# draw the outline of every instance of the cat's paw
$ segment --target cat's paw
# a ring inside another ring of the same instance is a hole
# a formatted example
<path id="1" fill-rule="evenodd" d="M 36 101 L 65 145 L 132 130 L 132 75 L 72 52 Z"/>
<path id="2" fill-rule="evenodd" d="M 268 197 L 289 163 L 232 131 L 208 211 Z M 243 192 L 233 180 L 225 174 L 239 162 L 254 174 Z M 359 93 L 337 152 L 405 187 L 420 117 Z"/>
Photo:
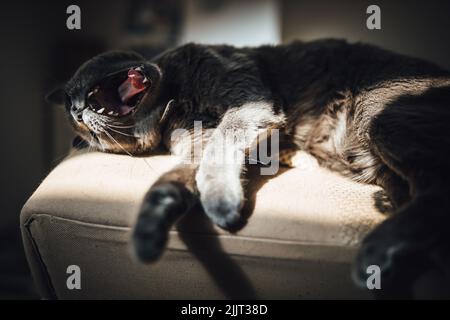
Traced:
<path id="1" fill-rule="evenodd" d="M 214 174 L 203 174 L 200 172 L 196 177 L 198 188 L 200 192 L 200 199 L 204 210 L 207 215 L 215 224 L 224 229 L 231 230 L 235 228 L 240 224 L 241 220 L 240 210 L 242 209 L 244 196 L 241 184 L 239 179 L 231 180 L 232 179 L 227 179 L 217 172 Z"/>
<path id="2" fill-rule="evenodd" d="M 426 249 L 425 241 L 421 244 L 397 230 L 396 224 L 388 219 L 383 223 L 364 239 L 356 258 L 352 273 L 352 278 L 357 285 L 362 288 L 367 288 L 367 281 L 373 273 L 369 267 L 374 266 L 380 269 L 379 276 L 381 288 L 375 292 L 376 296 L 383 299 L 388 298 L 409 298 L 412 286 L 418 276 L 424 272 L 425 254 Z"/>
<path id="3" fill-rule="evenodd" d="M 154 262 L 161 256 L 165 248 L 168 238 L 169 229 L 173 218 L 175 214 L 173 211 L 182 210 L 182 201 L 174 188 L 170 184 L 161 186 L 149 192 L 140 210 L 136 224 L 132 234 L 132 245 L 135 256 L 142 262 Z"/>
<path id="4" fill-rule="evenodd" d="M 240 196 L 231 192 L 228 190 L 224 190 L 220 191 L 216 189 L 215 191 L 209 191 L 201 196 L 201 202 L 205 212 L 210 219 L 217 225 L 222 228 L 227 230 L 232 229 L 240 223 L 241 219 L 240 211 L 242 207 L 242 200 Z"/>
<path id="5" fill-rule="evenodd" d="M 371 274 L 368 267 L 375 266 L 380 268 L 380 278 L 384 284 L 392 282 L 395 277 L 395 275 L 401 273 L 401 266 L 400 259 L 404 258 L 407 252 L 409 247 L 408 243 L 399 239 L 385 238 L 377 238 L 373 237 L 363 242 L 358 253 L 353 271 L 353 278 L 357 285 L 363 288 L 367 286 L 367 280 Z"/>
<path id="6" fill-rule="evenodd" d="M 155 215 L 155 209 L 147 205 L 144 205 L 140 213 L 132 235 L 132 243 L 135 256 L 142 262 L 152 262 L 157 260 L 163 253 L 167 240 L 167 232 L 162 223 L 160 218 Z"/>

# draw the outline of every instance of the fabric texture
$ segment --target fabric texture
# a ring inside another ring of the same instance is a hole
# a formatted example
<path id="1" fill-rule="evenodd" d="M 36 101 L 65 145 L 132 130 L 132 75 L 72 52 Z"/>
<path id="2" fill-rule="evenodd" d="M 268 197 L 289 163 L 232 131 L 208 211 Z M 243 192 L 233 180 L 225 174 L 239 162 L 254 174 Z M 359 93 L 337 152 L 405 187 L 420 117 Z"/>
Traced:
<path id="1" fill-rule="evenodd" d="M 350 279 L 350 265 L 362 237 L 385 218 L 376 203 L 381 190 L 375 186 L 358 184 L 320 167 L 311 156 L 300 152 L 296 157 L 297 168 L 281 170 L 277 176 L 250 183 L 249 187 L 254 191 L 254 197 L 249 200 L 251 215 L 246 226 L 233 235 L 212 225 L 200 210 L 193 210 L 177 223 L 171 232 L 167 250 L 159 262 L 144 266 L 133 259 L 129 245 L 130 230 L 144 195 L 159 175 L 176 165 L 176 158 L 160 155 L 142 158 L 83 151 L 75 151 L 49 174 L 25 205 L 21 215 L 22 233 L 28 260 L 38 289 L 44 299 L 117 299 L 145 298 L 168 299 L 261 298 L 367 298 L 368 292 L 354 288 Z M 78 265 L 81 270 L 81 290 L 69 290 L 66 285 L 68 265 Z"/>

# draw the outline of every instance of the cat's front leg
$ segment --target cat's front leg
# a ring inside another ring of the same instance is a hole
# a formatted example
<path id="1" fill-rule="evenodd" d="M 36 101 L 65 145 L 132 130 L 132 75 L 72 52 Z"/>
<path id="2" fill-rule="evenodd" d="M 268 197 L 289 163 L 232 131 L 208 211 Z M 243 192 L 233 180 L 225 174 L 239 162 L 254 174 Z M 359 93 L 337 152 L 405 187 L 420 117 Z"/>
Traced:
<path id="1" fill-rule="evenodd" d="M 195 178 L 200 195 L 201 202 L 205 212 L 214 223 L 225 229 L 233 229 L 241 220 L 240 213 L 244 200 L 244 194 L 241 179 L 246 154 L 255 142 L 262 130 L 269 130 L 281 127 L 285 118 L 283 114 L 275 112 L 272 104 L 267 102 L 251 102 L 238 107 L 229 109 L 224 115 L 220 123 L 212 134 L 207 143 Z"/>
<path id="2" fill-rule="evenodd" d="M 144 262 L 151 262 L 157 260 L 161 255 L 165 247 L 170 229 L 175 223 L 195 205 L 199 203 L 199 198 L 198 191 L 195 180 L 195 174 L 198 168 L 199 157 L 202 153 L 196 151 L 203 143 L 203 139 L 207 139 L 209 135 L 208 130 L 194 130 L 180 129 L 172 131 L 170 142 L 168 146 L 172 155 L 178 158 L 179 164 L 175 167 L 161 176 L 151 187 L 144 198 L 132 235 L 132 239 L 133 249 L 137 258 Z M 188 124 L 194 121 L 186 121 Z"/>

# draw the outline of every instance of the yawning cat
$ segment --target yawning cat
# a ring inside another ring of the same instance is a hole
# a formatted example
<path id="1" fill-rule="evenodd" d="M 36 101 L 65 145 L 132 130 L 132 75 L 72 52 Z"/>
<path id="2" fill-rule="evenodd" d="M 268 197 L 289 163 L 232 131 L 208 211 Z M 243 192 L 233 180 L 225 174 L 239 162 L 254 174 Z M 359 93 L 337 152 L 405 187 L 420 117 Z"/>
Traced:
<path id="1" fill-rule="evenodd" d="M 81 66 L 64 88 L 66 107 L 75 130 L 91 146 L 103 151 L 137 155 L 162 147 L 188 161 L 182 161 L 178 167 L 160 177 L 145 197 L 132 237 L 136 254 L 143 261 L 153 261 L 162 254 L 170 228 L 175 221 L 199 201 L 208 217 L 221 228 L 230 229 L 238 225 L 244 199 L 241 178 L 245 175 L 243 164 L 260 132 L 279 130 L 280 146 L 292 145 L 315 156 L 322 165 L 358 181 L 383 186 L 396 209 L 394 214 L 379 226 L 363 241 L 355 266 L 354 278 L 365 285 L 368 265 L 379 265 L 382 271 L 383 291 L 386 296 L 404 296 L 409 293 L 411 282 L 430 266 L 442 266 L 449 256 L 450 212 L 450 72 L 426 61 L 397 54 L 370 45 L 349 43 L 339 40 L 322 40 L 307 43 L 297 42 L 286 45 L 243 48 L 189 44 L 170 50 L 150 60 L 131 52 L 109 52 L 93 58 Z M 211 160 L 212 154 L 221 153 L 226 158 L 233 153 L 233 160 L 220 163 Z M 192 160 L 192 149 L 187 144 L 203 144 L 202 153 Z M 239 132 L 238 139 L 228 140 L 222 138 L 228 131 Z M 202 135 L 193 134 L 195 121 L 202 123 Z M 187 129 L 193 135 L 173 135 L 179 129 Z"/>

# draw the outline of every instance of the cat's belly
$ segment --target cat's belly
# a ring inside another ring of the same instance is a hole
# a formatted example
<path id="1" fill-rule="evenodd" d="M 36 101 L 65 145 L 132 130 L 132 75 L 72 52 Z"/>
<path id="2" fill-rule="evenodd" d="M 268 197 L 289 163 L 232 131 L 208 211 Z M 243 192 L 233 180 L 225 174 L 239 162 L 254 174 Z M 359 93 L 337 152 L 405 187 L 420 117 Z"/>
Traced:
<path id="1" fill-rule="evenodd" d="M 357 128 L 349 126 L 348 116 L 346 111 L 340 111 L 333 115 L 324 115 L 314 121 L 306 119 L 302 120 L 296 127 L 294 137 L 294 142 L 301 150 L 305 151 L 315 157 L 320 165 L 330 169 L 359 182 L 368 183 L 375 183 L 383 164 L 381 160 L 372 152 L 368 144 L 358 138 Z"/>
<path id="2" fill-rule="evenodd" d="M 422 79 L 401 79 L 387 80 L 377 85 L 377 87 L 362 91 L 357 94 L 347 94 L 330 101 L 320 116 L 303 116 L 296 124 L 294 132 L 294 141 L 300 148 L 316 157 L 320 165 L 324 166 L 360 182 L 371 183 L 376 183 L 382 172 L 386 170 L 386 166 L 380 158 L 373 152 L 373 146 L 368 132 L 373 119 L 394 101 L 403 96 L 422 94 L 431 88 L 450 86 L 450 78 L 424 78 Z"/>

